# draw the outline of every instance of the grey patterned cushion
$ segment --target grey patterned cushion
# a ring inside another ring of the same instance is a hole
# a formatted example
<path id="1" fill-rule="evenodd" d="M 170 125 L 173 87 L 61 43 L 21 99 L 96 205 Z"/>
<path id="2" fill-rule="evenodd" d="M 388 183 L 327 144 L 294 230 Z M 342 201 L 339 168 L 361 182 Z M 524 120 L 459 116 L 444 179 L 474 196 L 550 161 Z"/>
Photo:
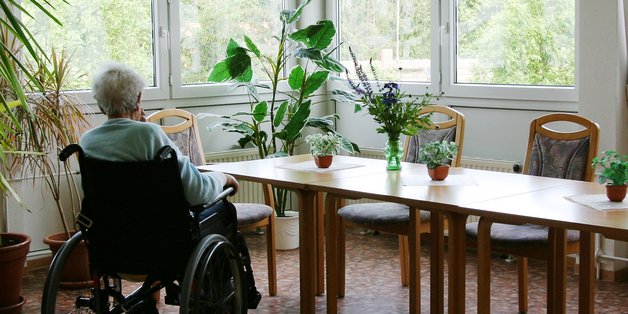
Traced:
<path id="1" fill-rule="evenodd" d="M 247 203 L 234 203 L 236 208 L 238 225 L 244 225 L 254 223 L 259 221 L 273 214 L 273 209 L 268 206 L 263 204 Z"/>
<path id="2" fill-rule="evenodd" d="M 202 149 L 198 146 L 195 134 L 191 128 L 182 132 L 176 133 L 171 133 L 167 134 L 168 136 L 181 151 L 183 155 L 190 157 L 190 162 L 196 166 L 206 165 L 205 159 L 202 153 Z"/>
<path id="3" fill-rule="evenodd" d="M 578 140 L 559 140 L 551 139 L 536 133 L 534 140 L 530 158 L 530 165 L 528 174 L 532 175 L 577 180 L 585 180 L 584 176 L 587 168 L 590 166 L 587 162 L 589 142 L 589 137 Z"/>
<path id="4" fill-rule="evenodd" d="M 504 248 L 508 249 L 529 248 L 547 248 L 548 244 L 548 227 L 530 224 L 518 225 L 503 224 L 499 223 L 494 223 L 491 228 L 491 244 L 495 249 Z M 478 233 L 478 223 L 470 223 L 466 225 L 466 232 L 470 239 L 477 241 Z M 567 230 L 567 242 L 579 241 L 579 231 Z"/>
<path id="5" fill-rule="evenodd" d="M 372 228 L 405 225 L 409 225 L 409 210 L 408 206 L 394 203 L 383 202 L 379 203 L 365 203 L 348 205 L 339 209 L 338 214 L 345 220 Z M 425 221 L 429 220 L 430 212 L 426 211 L 420 211 L 420 217 L 421 221 Z"/>
<path id="6" fill-rule="evenodd" d="M 417 135 L 411 137 L 408 147 L 408 150 L 405 161 L 415 163 L 421 162 L 418 160 L 419 152 L 420 148 L 424 145 L 431 142 L 437 141 L 441 141 L 445 140 L 450 142 L 455 140 L 456 132 L 456 126 L 449 128 L 431 129 L 423 130 Z"/>

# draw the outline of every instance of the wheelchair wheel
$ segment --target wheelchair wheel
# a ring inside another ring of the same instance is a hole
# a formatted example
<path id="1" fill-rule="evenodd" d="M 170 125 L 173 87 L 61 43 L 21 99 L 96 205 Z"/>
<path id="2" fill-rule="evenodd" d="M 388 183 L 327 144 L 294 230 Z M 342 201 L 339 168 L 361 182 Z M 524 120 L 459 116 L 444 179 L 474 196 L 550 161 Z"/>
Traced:
<path id="1" fill-rule="evenodd" d="M 54 257 L 47 275 L 44 287 L 41 304 L 41 314 L 66 313 L 97 313 L 96 295 L 100 292 L 92 287 L 88 287 L 79 289 L 69 289 L 61 287 L 61 279 L 63 271 L 72 251 L 82 242 L 83 236 L 81 232 L 78 232 L 64 244 Z M 120 279 L 111 279 L 108 285 L 113 286 L 115 290 L 120 291 L 121 283 Z M 108 304 L 105 296 L 102 303 L 103 312 L 107 312 Z M 101 277 L 99 286 L 103 285 Z"/>
<path id="2" fill-rule="evenodd" d="M 238 251 L 227 239 L 220 235 L 212 234 L 202 239 L 195 248 L 188 263 L 184 279 L 182 284 L 180 313 L 247 313 L 246 286 L 243 269 Z"/>

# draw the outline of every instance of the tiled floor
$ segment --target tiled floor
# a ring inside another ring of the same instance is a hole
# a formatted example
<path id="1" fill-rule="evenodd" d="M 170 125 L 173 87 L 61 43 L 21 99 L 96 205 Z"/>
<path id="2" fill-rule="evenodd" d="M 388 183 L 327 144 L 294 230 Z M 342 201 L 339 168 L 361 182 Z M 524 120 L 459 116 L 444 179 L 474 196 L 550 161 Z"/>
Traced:
<path id="1" fill-rule="evenodd" d="M 397 247 L 397 237 L 388 235 L 361 234 L 356 230 L 349 230 L 347 236 L 347 270 L 346 296 L 339 300 L 339 313 L 408 313 L 408 289 L 400 286 Z M 263 297 L 258 309 L 249 313 L 299 313 L 298 250 L 277 252 L 278 266 L 278 295 L 274 297 L 268 296 L 266 269 L 265 237 L 247 232 L 246 237 L 251 253 L 257 285 Z M 506 261 L 496 256 L 493 260 L 492 313 L 517 313 L 516 274 L 516 263 Z M 595 313 L 628 313 L 628 283 L 597 281 L 596 286 Z M 545 267 L 543 262 L 530 261 L 529 292 L 530 290 L 529 313 L 546 313 L 545 286 Z M 39 313 L 39 302 L 46 270 L 38 270 L 28 274 L 24 281 L 24 293 L 28 301 L 24 308 L 24 313 Z M 467 253 L 467 290 L 466 307 L 468 313 L 476 313 L 476 261 L 473 250 Z M 421 272 L 422 312 L 429 313 L 429 258 L 426 244 L 421 252 Z M 577 279 L 572 270 L 568 271 L 567 313 L 576 313 L 578 300 L 577 289 Z M 325 296 L 316 297 L 317 313 L 325 313 L 326 309 Z M 160 306 L 160 313 L 178 313 L 178 307 Z"/>

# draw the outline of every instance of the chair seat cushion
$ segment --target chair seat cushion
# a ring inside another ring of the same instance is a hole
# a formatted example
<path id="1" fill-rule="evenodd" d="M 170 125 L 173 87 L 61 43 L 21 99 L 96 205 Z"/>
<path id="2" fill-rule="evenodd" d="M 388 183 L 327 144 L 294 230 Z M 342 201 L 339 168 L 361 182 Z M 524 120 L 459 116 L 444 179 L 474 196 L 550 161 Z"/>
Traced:
<path id="1" fill-rule="evenodd" d="M 273 209 L 269 206 L 263 204 L 251 203 L 234 203 L 236 208 L 238 225 L 245 225 L 254 223 L 260 221 L 273 214 Z"/>
<path id="2" fill-rule="evenodd" d="M 368 227 L 374 227 L 372 228 L 409 224 L 409 206 L 393 203 L 381 202 L 379 203 L 364 203 L 348 205 L 339 209 L 338 214 L 345 220 Z M 426 211 L 420 211 L 420 217 L 421 221 L 425 221 L 429 220 L 430 212 Z"/>
<path id="3" fill-rule="evenodd" d="M 497 248 L 517 249 L 522 248 L 532 248 L 537 247 L 542 248 L 547 247 L 549 231 L 548 227 L 530 224 L 514 225 L 498 223 L 494 223 L 491 227 L 491 245 Z M 466 224 L 466 232 L 468 237 L 473 240 L 477 240 L 478 232 L 478 222 Z M 567 242 L 579 241 L 579 232 L 574 230 L 567 230 Z"/>

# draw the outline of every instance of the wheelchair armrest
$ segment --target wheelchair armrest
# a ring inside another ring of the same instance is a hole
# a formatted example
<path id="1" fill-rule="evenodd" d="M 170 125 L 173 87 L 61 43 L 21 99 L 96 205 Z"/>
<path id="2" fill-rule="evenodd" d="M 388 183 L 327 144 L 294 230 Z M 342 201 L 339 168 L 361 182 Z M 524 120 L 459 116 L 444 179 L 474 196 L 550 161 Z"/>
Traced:
<path id="1" fill-rule="evenodd" d="M 233 194 L 234 188 L 232 187 L 227 187 L 218 195 L 211 201 L 209 203 L 202 205 L 193 206 L 193 211 L 198 212 L 199 212 L 205 209 L 213 206 L 224 199 L 226 199 L 232 192 Z"/>

